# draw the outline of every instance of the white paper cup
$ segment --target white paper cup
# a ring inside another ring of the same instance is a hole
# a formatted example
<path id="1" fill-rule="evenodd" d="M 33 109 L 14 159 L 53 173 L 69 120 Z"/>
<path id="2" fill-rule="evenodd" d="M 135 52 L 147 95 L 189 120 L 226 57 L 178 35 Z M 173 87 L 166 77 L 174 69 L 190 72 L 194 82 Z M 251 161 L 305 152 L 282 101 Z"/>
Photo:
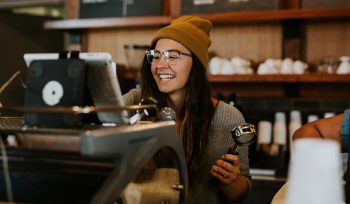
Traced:
<path id="1" fill-rule="evenodd" d="M 269 121 L 259 121 L 258 126 L 258 144 L 269 144 L 271 143 L 272 133 L 272 123 Z"/>
<path id="2" fill-rule="evenodd" d="M 289 170 L 289 181 L 287 193 L 287 204 L 308 204 L 312 203 L 323 204 L 338 204 L 343 202 L 343 195 L 341 162 L 340 145 L 336 142 L 332 140 L 320 139 L 312 139 L 306 138 L 304 139 L 299 139 L 294 142 L 294 154 L 290 163 Z"/>

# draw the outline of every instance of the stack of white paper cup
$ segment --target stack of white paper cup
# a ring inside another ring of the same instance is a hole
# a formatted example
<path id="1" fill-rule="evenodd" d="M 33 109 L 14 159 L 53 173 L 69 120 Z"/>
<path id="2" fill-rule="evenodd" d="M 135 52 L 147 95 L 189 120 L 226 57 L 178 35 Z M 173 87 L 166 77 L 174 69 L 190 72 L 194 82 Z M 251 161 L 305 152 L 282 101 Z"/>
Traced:
<path id="1" fill-rule="evenodd" d="M 293 148 L 293 142 L 292 138 L 294 134 L 294 132 L 302 126 L 301 112 L 297 110 L 294 110 L 290 112 L 290 120 L 288 128 L 289 136 L 289 145 L 290 151 L 292 154 Z"/>
<path id="2" fill-rule="evenodd" d="M 332 140 L 320 139 L 314 139 L 307 138 L 294 141 L 294 155 L 290 163 L 289 170 L 289 178 L 287 193 L 287 204 L 308 204 L 312 203 L 323 204 L 338 204 L 343 203 L 343 193 L 341 169 L 341 162 L 340 145 L 336 142 Z"/>
<path id="3" fill-rule="evenodd" d="M 269 151 L 269 146 L 271 142 L 272 136 L 272 123 L 269 121 L 261 120 L 263 121 L 259 121 L 258 126 L 258 131 L 257 146 L 257 150 L 261 150 L 267 152 Z"/>
<path id="4" fill-rule="evenodd" d="M 307 123 L 309 123 L 315 121 L 319 119 L 318 115 L 312 114 L 310 115 L 308 115 L 307 119 Z"/>
<path id="5" fill-rule="evenodd" d="M 269 144 L 271 143 L 272 131 L 272 123 L 269 121 L 268 121 L 262 120 L 264 121 L 259 121 L 258 126 L 258 144 Z"/>
<path id="6" fill-rule="evenodd" d="M 324 118 L 328 118 L 332 117 L 336 115 L 334 112 L 327 112 L 325 113 L 324 114 Z"/>
<path id="7" fill-rule="evenodd" d="M 274 131 L 273 136 L 274 134 L 274 143 L 280 145 L 286 145 L 287 143 L 287 129 L 286 120 L 286 116 L 284 112 L 276 112 L 275 114 Z"/>

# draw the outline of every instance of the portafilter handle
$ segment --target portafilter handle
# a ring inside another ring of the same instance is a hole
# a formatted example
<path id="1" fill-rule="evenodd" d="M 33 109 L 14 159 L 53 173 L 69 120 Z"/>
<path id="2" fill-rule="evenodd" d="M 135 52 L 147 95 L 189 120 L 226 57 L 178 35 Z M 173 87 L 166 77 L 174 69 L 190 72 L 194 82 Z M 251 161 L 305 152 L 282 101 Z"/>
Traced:
<path id="1" fill-rule="evenodd" d="M 248 145 L 254 142 L 256 138 L 256 129 L 254 125 L 249 123 L 245 123 L 234 127 L 231 131 L 232 137 L 235 142 L 235 144 L 231 147 L 228 149 L 228 153 L 234 155 L 239 155 L 239 150 L 241 145 Z"/>

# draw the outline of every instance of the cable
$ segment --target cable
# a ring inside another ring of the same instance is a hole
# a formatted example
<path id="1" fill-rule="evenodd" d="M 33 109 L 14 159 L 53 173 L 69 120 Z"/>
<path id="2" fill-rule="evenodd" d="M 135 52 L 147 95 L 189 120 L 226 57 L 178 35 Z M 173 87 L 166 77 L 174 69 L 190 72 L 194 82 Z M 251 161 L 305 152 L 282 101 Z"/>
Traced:
<path id="1" fill-rule="evenodd" d="M 20 73 L 22 72 L 18 71 L 16 72 L 0 87 L 0 96 L 4 90 L 8 87 L 17 76 L 19 76 L 19 81 L 20 79 L 21 85 L 25 88 L 27 88 L 25 84 L 20 76 Z M 3 106 L 0 100 L 0 107 L 4 107 Z"/>
<path id="2" fill-rule="evenodd" d="M 0 95 L 7 87 L 15 78 L 17 76 L 20 74 L 20 71 L 18 71 L 14 73 L 10 78 L 10 79 L 5 82 L 0 88 Z"/>
<path id="3" fill-rule="evenodd" d="M 7 155 L 6 148 L 3 142 L 2 137 L 0 137 L 0 144 L 1 154 L 3 159 L 2 159 L 5 183 L 6 187 L 6 192 L 8 201 L 12 202 L 13 200 L 12 187 L 11 180 L 9 172 L 8 159 Z"/>

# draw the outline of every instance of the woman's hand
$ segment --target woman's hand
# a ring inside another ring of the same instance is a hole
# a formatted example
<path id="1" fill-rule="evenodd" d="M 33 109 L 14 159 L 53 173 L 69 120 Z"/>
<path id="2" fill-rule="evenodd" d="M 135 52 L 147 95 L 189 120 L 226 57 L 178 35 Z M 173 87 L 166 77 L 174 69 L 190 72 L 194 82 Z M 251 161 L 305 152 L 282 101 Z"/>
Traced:
<path id="1" fill-rule="evenodd" d="M 237 180 L 240 175 L 240 165 L 239 156 L 230 154 L 224 154 L 221 159 L 219 159 L 215 161 L 215 165 L 212 166 L 211 170 L 211 174 L 216 178 L 221 181 L 222 185 L 229 185 L 233 183 Z"/>
<path id="2" fill-rule="evenodd" d="M 219 186 L 221 191 L 228 202 L 229 201 L 235 202 L 241 200 L 245 198 L 249 193 L 249 183 L 247 179 L 240 175 L 240 163 L 239 156 L 230 154 L 224 154 L 221 159 L 216 160 L 214 164 L 211 169 L 211 174 L 221 182 Z"/>

